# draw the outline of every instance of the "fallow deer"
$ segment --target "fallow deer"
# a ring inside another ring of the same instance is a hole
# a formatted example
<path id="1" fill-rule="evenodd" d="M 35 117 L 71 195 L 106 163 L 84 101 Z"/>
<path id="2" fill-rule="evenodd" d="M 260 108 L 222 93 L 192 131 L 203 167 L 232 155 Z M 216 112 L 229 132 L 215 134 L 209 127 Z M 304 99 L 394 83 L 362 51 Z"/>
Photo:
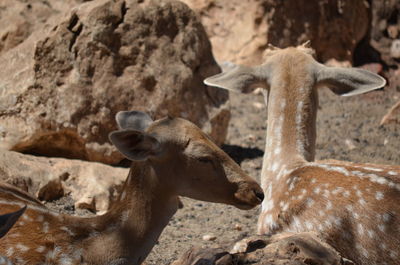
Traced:
<path id="1" fill-rule="evenodd" d="M 105 215 L 84 218 L 60 214 L 49 210 L 38 201 L 21 191 L 6 185 L 0 185 L 0 213 L 14 210 L 22 205 L 27 205 L 26 211 L 21 219 L 0 242 L 0 255 L 6 256 L 17 265 L 30 264 L 95 264 L 114 265 L 141 264 L 155 244 L 160 234 L 178 208 L 179 201 L 178 196 L 185 196 L 196 199 L 233 205 L 241 209 L 250 209 L 260 204 L 263 199 L 263 191 L 254 179 L 249 176 L 225 153 L 218 147 L 196 126 L 187 120 L 169 117 L 154 121 L 146 113 L 134 112 L 119 112 L 116 117 L 119 130 L 110 133 L 110 139 L 121 153 L 133 162 L 119 198 Z"/>
<path id="2" fill-rule="evenodd" d="M 314 60 L 312 49 L 304 45 L 283 49 L 267 49 L 264 64 L 255 67 L 231 66 L 226 72 L 207 78 L 204 83 L 211 86 L 247 93 L 258 87 L 262 88 L 268 113 L 266 144 L 261 175 L 261 184 L 266 195 L 258 223 L 258 233 L 263 234 L 273 234 L 281 232 L 301 232 L 312 231 L 334 247 L 345 257 L 359 264 L 400 264 L 400 167 L 368 164 L 360 164 L 333 160 L 315 161 L 316 117 L 318 106 L 318 88 L 325 86 L 331 89 L 334 93 L 345 96 L 356 95 L 383 87 L 387 82 L 377 75 L 362 69 L 327 67 Z"/>
<path id="3" fill-rule="evenodd" d="M 24 212 L 26 210 L 26 206 L 14 212 L 9 213 L 1 215 L 0 216 L 0 238 L 1 238 L 7 234 L 7 233 L 12 227 Z M 5 257 L 0 255 L 0 265 L 13 265 L 10 260 Z"/>

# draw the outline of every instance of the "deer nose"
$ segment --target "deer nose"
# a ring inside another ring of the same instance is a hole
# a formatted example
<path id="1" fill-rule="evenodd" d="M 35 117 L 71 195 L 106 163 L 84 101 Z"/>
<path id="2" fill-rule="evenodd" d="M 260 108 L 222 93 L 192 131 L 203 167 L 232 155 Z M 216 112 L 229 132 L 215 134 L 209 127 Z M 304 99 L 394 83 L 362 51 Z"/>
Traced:
<path id="1" fill-rule="evenodd" d="M 254 191 L 254 192 L 256 196 L 260 201 L 261 203 L 263 201 L 264 197 L 264 193 L 261 191 Z"/>

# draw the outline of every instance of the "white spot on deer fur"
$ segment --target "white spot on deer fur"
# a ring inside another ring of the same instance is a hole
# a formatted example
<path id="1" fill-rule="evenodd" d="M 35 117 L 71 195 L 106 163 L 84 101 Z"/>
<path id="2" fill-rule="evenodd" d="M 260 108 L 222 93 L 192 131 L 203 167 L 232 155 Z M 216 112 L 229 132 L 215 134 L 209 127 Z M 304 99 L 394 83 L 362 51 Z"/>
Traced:
<path id="1" fill-rule="evenodd" d="M 342 223 L 342 219 L 339 217 L 332 216 L 332 221 L 336 226 L 340 226 Z"/>
<path id="2" fill-rule="evenodd" d="M 16 248 L 22 252 L 25 252 L 29 250 L 30 248 L 20 243 L 18 243 L 17 245 L 16 243 Z"/>
<path id="3" fill-rule="evenodd" d="M 363 198 L 359 199 L 358 203 L 359 202 L 362 206 L 365 206 L 366 202 Z"/>
<path id="4" fill-rule="evenodd" d="M 389 171 L 388 174 L 394 176 L 398 175 L 398 173 L 394 171 Z"/>
<path id="5" fill-rule="evenodd" d="M 350 212 L 354 211 L 353 210 L 353 206 L 351 205 L 347 205 L 345 206 L 346 210 L 348 210 Z"/>
<path id="6" fill-rule="evenodd" d="M 312 184 L 316 183 L 316 179 L 314 178 L 312 178 L 311 181 Z"/>
<path id="7" fill-rule="evenodd" d="M 22 217 L 22 219 L 29 222 L 33 220 L 32 219 L 28 214 L 23 214 Z"/>
<path id="8" fill-rule="evenodd" d="M 382 200 L 384 196 L 382 192 L 378 191 L 379 192 L 376 192 L 375 198 L 378 200 Z"/>
<path id="9" fill-rule="evenodd" d="M 295 185 L 294 181 L 292 181 L 289 186 L 289 191 L 292 191 L 294 189 Z"/>
<path id="10" fill-rule="evenodd" d="M 45 251 L 46 247 L 44 246 L 40 246 L 36 248 L 36 252 L 41 253 L 43 253 Z"/>
<path id="11" fill-rule="evenodd" d="M 336 187 L 332 192 L 333 195 L 337 195 L 338 193 L 342 192 L 343 188 L 341 187 Z"/>
<path id="12" fill-rule="evenodd" d="M 320 216 L 324 216 L 325 214 L 326 213 L 322 210 L 320 210 L 318 211 L 319 215 Z"/>
<path id="13" fill-rule="evenodd" d="M 396 258 L 398 254 L 396 251 L 392 250 L 391 250 L 389 254 L 392 259 Z"/>
<path id="14" fill-rule="evenodd" d="M 17 223 L 21 226 L 24 226 L 25 224 L 25 222 L 24 221 L 20 221 Z"/>
<path id="15" fill-rule="evenodd" d="M 6 256 L 10 257 L 13 256 L 14 252 L 14 248 L 13 247 L 9 247 L 6 251 Z"/>
<path id="16" fill-rule="evenodd" d="M 45 233 L 48 233 L 49 229 L 49 223 L 48 222 L 44 222 L 43 225 L 43 229 L 41 230 Z"/>
<path id="17" fill-rule="evenodd" d="M 380 246 L 380 247 L 382 250 L 386 250 L 387 249 L 387 245 L 384 243 L 383 242 Z"/>
<path id="18" fill-rule="evenodd" d="M 360 222 L 357 226 L 357 230 L 360 235 L 363 235 L 364 233 L 364 228 L 362 224 Z"/>
<path id="19" fill-rule="evenodd" d="M 357 189 L 356 194 L 358 197 L 362 197 L 362 193 L 359 189 L 358 191 Z"/>
<path id="20" fill-rule="evenodd" d="M 388 222 L 390 219 L 390 215 L 388 213 L 384 213 L 382 217 L 383 217 L 384 222 Z"/>
<path id="21" fill-rule="evenodd" d="M 345 197 L 349 197 L 350 196 L 350 192 L 347 190 L 346 191 L 345 190 L 343 194 Z"/>
<path id="22" fill-rule="evenodd" d="M 306 220 L 305 225 L 308 230 L 312 230 L 314 228 L 311 222 L 307 221 Z"/>
<path id="23" fill-rule="evenodd" d="M 59 265 L 73 265 L 74 263 L 72 259 L 63 254 L 59 260 Z"/>
<path id="24" fill-rule="evenodd" d="M 375 232 L 371 230 L 368 230 L 367 232 L 369 237 L 372 239 L 375 237 Z"/>
<path id="25" fill-rule="evenodd" d="M 385 225 L 381 224 L 380 225 L 379 223 L 378 228 L 381 232 L 385 232 Z"/>
<path id="26" fill-rule="evenodd" d="M 298 217 L 294 216 L 296 217 L 293 217 L 293 221 L 292 223 L 294 227 L 296 230 L 297 231 L 301 231 L 303 227 Z"/>
<path id="27" fill-rule="evenodd" d="M 310 198 L 309 197 L 306 201 L 306 202 L 307 207 L 312 207 L 314 204 L 314 200 Z"/>
<path id="28" fill-rule="evenodd" d="M 359 214 L 355 212 L 353 212 L 353 216 L 355 219 L 359 219 Z"/>
<path id="29" fill-rule="evenodd" d="M 314 193 L 319 194 L 321 190 L 320 187 L 315 187 L 317 188 L 314 188 L 313 192 L 314 190 Z"/>
<path id="30" fill-rule="evenodd" d="M 330 191 L 326 189 L 326 190 L 323 191 L 323 195 L 326 199 L 327 198 L 330 196 Z"/>
<path id="31" fill-rule="evenodd" d="M 332 225 L 331 221 L 328 219 L 327 218 L 324 222 L 329 229 Z"/>

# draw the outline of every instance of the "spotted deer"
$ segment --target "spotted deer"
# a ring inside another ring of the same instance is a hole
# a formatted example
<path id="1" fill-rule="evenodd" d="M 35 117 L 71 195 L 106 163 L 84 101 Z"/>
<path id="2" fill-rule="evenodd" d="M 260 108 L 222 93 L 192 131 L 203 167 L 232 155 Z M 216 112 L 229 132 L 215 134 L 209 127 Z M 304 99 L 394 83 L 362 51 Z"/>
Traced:
<path id="1" fill-rule="evenodd" d="M 0 216 L 0 238 L 4 237 L 7 233 L 10 230 L 26 209 L 26 207 L 24 207 L 14 212 L 9 213 L 1 215 Z M 5 257 L 0 255 L 0 265 L 13 265 L 10 260 Z"/>
<path id="2" fill-rule="evenodd" d="M 237 66 L 233 65 L 223 73 L 207 78 L 205 84 L 226 89 L 247 93 L 258 87 L 262 88 L 268 113 L 266 144 L 261 175 L 261 184 L 266 197 L 263 203 L 258 222 L 258 234 L 275 234 L 281 232 L 314 232 L 334 247 L 345 257 L 359 264 L 400 264 L 400 167 L 368 164 L 362 164 L 331 160 L 315 161 L 316 117 L 318 106 L 318 88 L 327 87 L 337 94 L 344 96 L 356 95 L 383 87 L 386 83 L 384 79 L 377 75 L 362 69 L 327 67 L 314 60 L 312 48 L 303 45 L 284 49 L 273 48 L 266 51 L 264 64 L 255 67 Z"/>
<path id="3" fill-rule="evenodd" d="M 13 187 L 0 185 L 0 213 L 14 210 L 22 205 L 27 205 L 26 211 L 19 222 L 10 230 L 6 237 L 0 239 L 0 254 L 7 257 L 17 265 L 29 264 L 93 264 L 116 265 L 141 264 L 155 244 L 160 234 L 178 208 L 179 202 L 178 195 L 206 201 L 229 204 L 242 209 L 250 209 L 260 204 L 264 196 L 261 188 L 254 179 L 249 176 L 225 153 L 218 147 L 196 126 L 187 120 L 169 117 L 154 121 L 146 113 L 131 111 L 133 112 L 120 112 L 115 116 L 120 130 L 112 132 L 109 138 L 119 151 L 132 161 L 130 171 L 118 200 L 112 204 L 109 211 L 103 215 L 83 218 L 56 213 L 48 209 L 35 199 Z"/>

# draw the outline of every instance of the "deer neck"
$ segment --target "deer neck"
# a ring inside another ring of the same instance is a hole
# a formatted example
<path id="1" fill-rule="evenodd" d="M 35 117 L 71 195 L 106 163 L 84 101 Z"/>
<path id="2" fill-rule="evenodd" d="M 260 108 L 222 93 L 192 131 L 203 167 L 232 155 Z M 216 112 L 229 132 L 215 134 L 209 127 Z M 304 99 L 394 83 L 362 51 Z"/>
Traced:
<path id="1" fill-rule="evenodd" d="M 95 251 L 94 255 L 100 257 L 106 253 L 107 257 L 102 257 L 110 263 L 115 262 L 119 264 L 141 264 L 157 241 L 158 237 L 178 208 L 178 197 L 170 192 L 159 182 L 158 173 L 148 162 L 133 162 L 131 169 L 120 196 L 118 200 L 112 204 L 109 212 L 102 216 L 98 217 L 97 225 L 100 229 L 104 229 L 105 233 L 100 233 L 96 240 L 94 240 L 91 248 Z"/>
<path id="2" fill-rule="evenodd" d="M 313 161 L 315 156 L 316 122 L 316 114 L 318 103 L 318 98 L 317 93 L 311 85 L 304 84 L 305 82 L 297 82 L 292 80 L 285 82 L 279 82 L 279 84 L 271 87 L 269 95 L 267 91 L 264 91 L 265 100 L 268 107 L 268 121 L 265 152 L 263 161 L 262 176 L 261 175 L 263 189 L 266 190 L 269 184 L 280 183 L 279 178 L 285 175 L 293 169 L 303 164 L 308 161 Z"/>

